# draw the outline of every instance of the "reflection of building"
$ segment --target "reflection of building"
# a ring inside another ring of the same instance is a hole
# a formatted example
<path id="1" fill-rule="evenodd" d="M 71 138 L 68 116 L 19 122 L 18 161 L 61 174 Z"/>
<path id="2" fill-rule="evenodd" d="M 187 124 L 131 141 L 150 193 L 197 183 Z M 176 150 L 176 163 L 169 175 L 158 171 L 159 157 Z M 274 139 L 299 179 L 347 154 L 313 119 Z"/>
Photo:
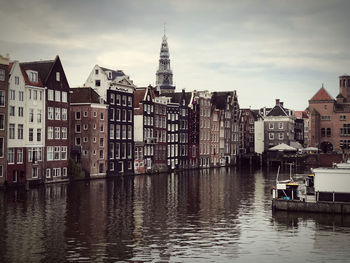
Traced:
<path id="1" fill-rule="evenodd" d="M 329 94 L 323 86 L 318 91 L 309 101 L 309 108 L 308 106 L 309 114 L 309 146 L 320 148 L 323 152 L 329 152 L 335 150 L 340 152 L 343 148 L 346 152 L 350 147 L 350 101 L 350 76 L 344 75 L 339 77 L 339 93 L 336 98 L 336 100 Z"/>
<path id="2" fill-rule="evenodd" d="M 0 186 L 4 184 L 7 178 L 7 157 L 6 159 L 7 151 L 7 131 L 8 127 L 7 122 L 8 104 L 8 92 L 9 70 L 9 57 L 3 57 L 0 53 Z"/>
<path id="3" fill-rule="evenodd" d="M 100 98 L 100 96 L 91 88 L 86 87 L 82 88 L 75 88 L 71 89 L 71 102 L 70 106 L 71 128 L 70 138 L 71 146 L 71 154 L 76 163 L 80 165 L 82 169 L 88 177 L 105 176 L 107 167 L 106 163 L 107 157 L 107 134 L 106 130 L 108 119 L 107 105 Z"/>

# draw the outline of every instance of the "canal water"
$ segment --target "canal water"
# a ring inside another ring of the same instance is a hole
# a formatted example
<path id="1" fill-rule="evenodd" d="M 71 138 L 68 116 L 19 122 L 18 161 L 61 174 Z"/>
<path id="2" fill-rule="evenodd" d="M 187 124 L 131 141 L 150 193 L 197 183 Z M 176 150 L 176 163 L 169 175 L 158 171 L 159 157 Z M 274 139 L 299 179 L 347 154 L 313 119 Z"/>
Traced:
<path id="1" fill-rule="evenodd" d="M 342 216 L 286 213 L 282 212 L 272 213 L 270 191 L 276 176 L 276 171 L 255 171 L 218 168 L 220 169 L 192 171 L 182 173 L 132 177 L 54 185 L 48 185 L 27 191 L 19 190 L 0 192 L 0 262 L 257 262 L 349 262 L 350 254 L 350 218 Z"/>

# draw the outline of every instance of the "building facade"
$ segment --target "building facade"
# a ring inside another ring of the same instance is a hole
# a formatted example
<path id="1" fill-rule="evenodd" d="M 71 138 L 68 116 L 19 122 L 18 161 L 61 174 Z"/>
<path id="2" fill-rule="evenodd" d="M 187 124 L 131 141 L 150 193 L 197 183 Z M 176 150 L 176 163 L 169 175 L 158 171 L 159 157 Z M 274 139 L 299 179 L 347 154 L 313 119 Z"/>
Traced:
<path id="1" fill-rule="evenodd" d="M 84 172 L 86 178 L 90 178 L 105 177 L 107 170 L 107 151 L 108 135 L 107 131 L 108 117 L 108 107 L 96 92 L 91 88 L 86 87 L 82 88 L 72 88 L 70 96 L 70 118 L 71 122 L 70 127 L 70 131 L 71 155 L 76 164 L 79 165 Z"/>
<path id="2" fill-rule="evenodd" d="M 211 105 L 211 94 L 207 91 L 199 91 L 198 93 L 198 97 L 200 111 L 200 115 L 199 148 L 199 166 L 202 167 L 209 167 L 210 165 L 210 155 L 211 133 L 210 123 Z"/>
<path id="3" fill-rule="evenodd" d="M 167 104 L 170 99 L 163 97 L 155 97 L 154 102 L 154 136 L 156 141 L 154 151 L 154 165 L 156 170 L 161 171 L 167 169 Z"/>
<path id="4" fill-rule="evenodd" d="M 0 54 L 0 186 L 4 185 L 7 180 L 7 136 L 8 122 L 7 118 L 8 114 L 8 100 L 9 66 L 9 58 L 5 57 Z"/>
<path id="5" fill-rule="evenodd" d="M 44 166 L 45 174 L 42 179 L 45 182 L 55 182 L 68 180 L 68 164 L 69 142 L 68 136 L 69 132 L 69 96 L 70 88 L 62 65 L 59 57 L 57 55 L 54 60 L 46 61 L 41 61 L 21 63 L 21 67 L 30 69 L 30 70 L 38 72 L 38 76 L 46 88 L 45 93 L 45 108 L 44 112 L 45 120 L 45 143 L 45 151 L 43 152 Z M 37 156 L 41 153 L 33 153 L 33 156 Z M 39 177 L 40 175 L 40 171 L 38 171 Z"/>

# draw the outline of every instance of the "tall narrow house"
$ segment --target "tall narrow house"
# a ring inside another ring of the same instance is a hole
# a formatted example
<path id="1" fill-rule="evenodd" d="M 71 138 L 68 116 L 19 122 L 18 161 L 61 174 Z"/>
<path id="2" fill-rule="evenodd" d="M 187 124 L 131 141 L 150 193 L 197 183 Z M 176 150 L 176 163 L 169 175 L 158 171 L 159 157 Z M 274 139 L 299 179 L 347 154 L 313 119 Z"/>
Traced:
<path id="1" fill-rule="evenodd" d="M 173 74 L 170 65 L 170 57 L 168 44 L 166 35 L 164 34 L 161 45 L 159 62 L 159 66 L 157 71 L 156 74 L 156 84 L 157 90 L 161 93 L 170 93 L 175 91 L 175 87 L 173 84 Z"/>
<path id="2" fill-rule="evenodd" d="M 9 58 L 3 57 L 0 53 L 0 188 L 4 184 L 7 178 L 7 160 L 6 156 L 7 150 L 6 152 L 7 146 L 7 115 L 8 107 L 7 109 L 8 98 L 8 94 L 9 62 Z"/>
<path id="3" fill-rule="evenodd" d="M 102 100 L 106 101 L 108 106 L 108 123 L 106 129 L 108 136 L 107 146 L 108 148 L 108 163 L 107 174 L 110 176 L 128 174 L 133 174 L 134 172 L 134 116 L 134 91 L 136 87 L 131 79 L 120 70 L 113 70 L 95 65 L 84 85 L 86 87 L 91 87 L 100 96 Z"/>
<path id="4" fill-rule="evenodd" d="M 44 182 L 55 182 L 68 180 L 68 163 L 69 141 L 68 137 L 69 131 L 69 95 L 70 89 L 62 64 L 58 55 L 54 60 L 21 63 L 21 68 L 27 68 L 34 72 L 37 72 L 40 79 L 44 87 L 46 88 L 44 97 L 45 101 L 45 107 L 44 111 L 45 125 L 45 150 L 43 154 L 45 174 L 44 179 L 43 177 Z M 31 153 L 34 161 L 40 153 Z M 29 128 L 29 140 L 31 140 L 31 128 Z M 34 95 L 29 92 L 29 96 L 35 96 L 35 90 Z M 31 118 L 31 113 L 29 108 L 29 118 Z"/>

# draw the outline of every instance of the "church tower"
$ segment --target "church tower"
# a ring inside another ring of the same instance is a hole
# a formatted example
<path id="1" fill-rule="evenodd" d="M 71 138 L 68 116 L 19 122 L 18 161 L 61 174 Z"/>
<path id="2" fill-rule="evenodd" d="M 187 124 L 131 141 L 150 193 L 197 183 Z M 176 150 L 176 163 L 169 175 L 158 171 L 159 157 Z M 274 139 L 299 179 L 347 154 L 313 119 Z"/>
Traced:
<path id="1" fill-rule="evenodd" d="M 170 66 L 169 49 L 167 41 L 167 38 L 164 31 L 164 35 L 162 41 L 160 52 L 159 67 L 156 73 L 156 84 L 157 90 L 161 93 L 173 93 L 175 90 L 175 86 L 173 86 L 173 74 L 171 69 Z"/>

